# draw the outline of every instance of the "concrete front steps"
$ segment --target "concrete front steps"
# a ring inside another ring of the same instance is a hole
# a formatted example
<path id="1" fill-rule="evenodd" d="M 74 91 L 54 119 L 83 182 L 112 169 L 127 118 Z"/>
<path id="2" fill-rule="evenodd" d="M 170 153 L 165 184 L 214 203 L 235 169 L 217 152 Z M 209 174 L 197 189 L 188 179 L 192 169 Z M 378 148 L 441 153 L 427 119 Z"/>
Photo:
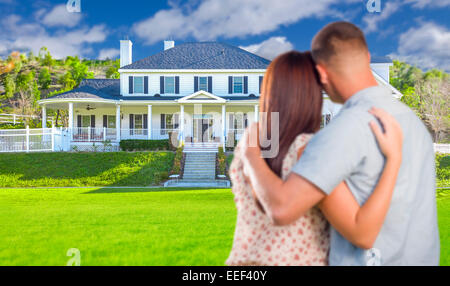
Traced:
<path id="1" fill-rule="evenodd" d="M 220 145 L 220 143 L 212 142 L 200 142 L 192 143 L 186 142 L 184 146 L 183 152 L 186 153 L 218 153 L 218 148 Z"/>
<path id="2" fill-rule="evenodd" d="M 188 150 L 184 149 L 186 154 L 184 168 L 183 179 L 177 180 L 170 180 L 165 183 L 164 187 L 229 187 L 231 183 L 227 180 L 216 180 L 216 155 L 217 151 L 214 152 L 213 149 L 217 150 L 217 147 L 202 147 L 205 148 L 210 148 L 205 151 L 200 153 L 201 147 L 195 146 L 189 146 Z"/>

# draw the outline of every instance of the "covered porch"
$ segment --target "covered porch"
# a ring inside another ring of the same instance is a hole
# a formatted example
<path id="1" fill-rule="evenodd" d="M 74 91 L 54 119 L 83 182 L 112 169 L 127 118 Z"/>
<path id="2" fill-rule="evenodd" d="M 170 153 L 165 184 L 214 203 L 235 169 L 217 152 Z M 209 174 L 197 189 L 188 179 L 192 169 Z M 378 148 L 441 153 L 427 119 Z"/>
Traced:
<path id="1" fill-rule="evenodd" d="M 124 101 L 112 101 L 69 100 L 54 102 L 41 102 L 43 113 L 43 122 L 47 121 L 46 114 L 48 109 L 60 109 L 68 111 L 68 124 L 67 129 L 72 144 L 78 144 L 108 141 L 112 143 L 118 143 L 122 140 L 134 139 L 149 140 L 165 140 L 170 139 L 175 146 L 192 143 L 215 143 L 219 146 L 233 146 L 243 133 L 246 127 L 252 122 L 257 121 L 258 107 L 257 101 L 252 102 L 232 101 L 210 95 L 195 96 L 196 94 L 173 101 L 158 102 Z"/>

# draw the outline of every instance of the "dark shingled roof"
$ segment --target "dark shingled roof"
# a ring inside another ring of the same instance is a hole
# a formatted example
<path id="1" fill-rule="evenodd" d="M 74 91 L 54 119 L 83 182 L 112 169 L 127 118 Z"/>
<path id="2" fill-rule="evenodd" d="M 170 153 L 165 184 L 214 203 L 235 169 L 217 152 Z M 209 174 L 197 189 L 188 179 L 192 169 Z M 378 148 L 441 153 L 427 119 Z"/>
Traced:
<path id="1" fill-rule="evenodd" d="M 133 69 L 266 69 L 271 61 L 236 47 L 227 44 L 215 42 L 196 42 L 194 43 L 184 43 L 128 65 L 121 68 L 122 70 Z"/>
<path id="2" fill-rule="evenodd" d="M 371 63 L 375 64 L 378 63 L 390 63 L 394 62 L 388 57 L 373 56 L 372 58 L 371 56 Z"/>
<path id="3" fill-rule="evenodd" d="M 86 79 L 81 82 L 79 87 L 67 92 L 55 96 L 47 99 L 92 99 L 123 100 L 150 101 L 148 100 L 158 101 L 163 100 L 172 101 L 183 98 L 183 96 L 164 96 L 156 97 L 152 95 L 146 96 L 120 96 L 120 80 L 116 79 Z M 220 98 L 228 100 L 258 100 L 260 97 L 238 96 L 224 96 Z"/>

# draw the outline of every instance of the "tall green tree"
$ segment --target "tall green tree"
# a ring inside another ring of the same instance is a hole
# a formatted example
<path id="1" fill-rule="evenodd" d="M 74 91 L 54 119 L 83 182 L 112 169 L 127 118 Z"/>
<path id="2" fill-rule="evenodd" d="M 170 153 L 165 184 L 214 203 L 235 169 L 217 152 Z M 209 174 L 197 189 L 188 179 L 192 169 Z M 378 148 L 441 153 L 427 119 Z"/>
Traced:
<path id="1" fill-rule="evenodd" d="M 39 72 L 38 82 L 42 89 L 47 90 L 52 82 L 51 75 L 48 68 L 44 68 Z"/>

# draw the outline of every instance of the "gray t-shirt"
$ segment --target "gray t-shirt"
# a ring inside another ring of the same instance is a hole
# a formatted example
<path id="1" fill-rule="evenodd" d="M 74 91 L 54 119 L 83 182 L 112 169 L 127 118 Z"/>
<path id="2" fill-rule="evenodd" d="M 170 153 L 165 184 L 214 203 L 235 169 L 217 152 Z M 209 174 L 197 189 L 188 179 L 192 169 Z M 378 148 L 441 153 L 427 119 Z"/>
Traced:
<path id="1" fill-rule="evenodd" d="M 366 251 L 355 246 L 342 237 L 335 229 L 331 229 L 331 243 L 329 265 L 378 265 L 377 261 L 382 265 L 439 265 L 440 250 L 436 204 L 434 152 L 431 137 L 421 120 L 407 107 L 392 96 L 390 90 L 384 87 L 379 86 L 367 88 L 355 94 L 346 102 L 338 115 L 323 129 L 314 136 L 308 144 L 301 158 L 292 171 L 314 184 L 329 195 L 339 183 L 345 180 L 359 204 L 363 205 L 375 188 L 384 166 L 385 160 L 368 123 L 376 118 L 367 112 L 372 106 L 381 108 L 393 115 L 402 127 L 404 138 L 402 163 L 389 210 L 382 228 L 375 242 L 374 249 Z"/>

